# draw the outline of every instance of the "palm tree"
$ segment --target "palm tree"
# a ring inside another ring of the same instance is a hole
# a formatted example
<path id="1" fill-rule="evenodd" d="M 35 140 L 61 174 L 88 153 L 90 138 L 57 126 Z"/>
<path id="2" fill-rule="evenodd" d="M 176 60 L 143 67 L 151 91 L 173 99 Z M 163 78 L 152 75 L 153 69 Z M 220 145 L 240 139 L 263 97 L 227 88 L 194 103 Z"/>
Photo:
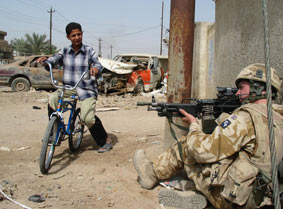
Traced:
<path id="1" fill-rule="evenodd" d="M 24 34 L 26 39 L 23 38 L 19 39 L 15 39 L 11 41 L 11 44 L 14 50 L 19 53 L 20 56 L 29 55 L 31 55 L 50 54 L 50 45 L 46 35 L 45 34 L 41 35 L 34 33 L 31 34 L 33 35 L 28 34 Z M 57 52 L 58 52 L 57 47 L 53 45 L 51 45 L 51 54 L 53 54 Z"/>
<path id="2" fill-rule="evenodd" d="M 27 43 L 25 39 L 21 38 L 20 39 L 14 38 L 15 39 L 11 40 L 11 44 L 13 48 L 13 50 L 17 52 L 19 56 L 24 56 L 28 54 L 31 55 L 28 53 L 27 44 Z"/>
<path id="3" fill-rule="evenodd" d="M 53 45 L 51 45 L 51 54 L 50 51 L 50 45 L 48 45 L 48 49 L 47 47 L 43 52 L 45 55 L 54 54 L 58 52 L 60 50 L 57 50 L 57 47 Z"/>
<path id="4" fill-rule="evenodd" d="M 46 41 L 47 36 L 45 34 L 41 35 L 34 33 L 31 34 L 33 35 L 25 34 L 26 41 L 27 43 L 27 47 L 29 51 L 30 52 L 35 55 L 36 54 L 41 54 L 49 47 L 49 43 L 47 39 Z"/>

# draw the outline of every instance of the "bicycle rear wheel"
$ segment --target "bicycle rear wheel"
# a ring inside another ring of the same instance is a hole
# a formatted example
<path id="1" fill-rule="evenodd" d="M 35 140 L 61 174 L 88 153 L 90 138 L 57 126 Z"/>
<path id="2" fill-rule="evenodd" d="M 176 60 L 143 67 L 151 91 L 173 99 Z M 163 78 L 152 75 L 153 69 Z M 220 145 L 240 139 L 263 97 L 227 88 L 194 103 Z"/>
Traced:
<path id="1" fill-rule="evenodd" d="M 40 156 L 40 170 L 42 174 L 47 174 L 49 169 L 50 169 L 51 162 L 54 154 L 55 149 L 55 145 L 56 135 L 58 135 L 58 137 L 60 137 L 60 133 L 57 134 L 57 131 L 60 131 L 61 133 L 61 129 L 59 130 L 58 129 L 59 123 L 59 119 L 55 116 L 53 116 L 49 122 L 42 141 L 42 146 Z"/>
<path id="2" fill-rule="evenodd" d="M 80 108 L 79 108 L 77 109 L 76 109 L 71 122 L 71 133 L 69 136 L 69 147 L 71 151 L 72 152 L 76 152 L 79 148 L 81 144 L 83 136 L 84 130 L 84 126 L 81 120 L 80 115 Z"/>

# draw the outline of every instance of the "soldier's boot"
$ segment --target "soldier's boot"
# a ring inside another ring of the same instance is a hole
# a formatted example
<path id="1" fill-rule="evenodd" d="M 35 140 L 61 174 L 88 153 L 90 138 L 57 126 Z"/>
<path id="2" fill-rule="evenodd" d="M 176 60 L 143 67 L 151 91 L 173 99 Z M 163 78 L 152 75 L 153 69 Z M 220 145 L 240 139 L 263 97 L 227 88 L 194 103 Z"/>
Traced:
<path id="1" fill-rule="evenodd" d="M 152 162 L 149 161 L 146 156 L 144 150 L 137 150 L 134 156 L 134 166 L 138 174 L 138 183 L 145 189 L 151 189 L 157 184 L 158 180 L 154 171 L 154 170 Z"/>
<path id="2" fill-rule="evenodd" d="M 176 208 L 187 209 L 202 209 L 206 207 L 207 203 L 205 196 L 202 195 L 193 191 L 186 191 L 166 190 L 160 190 L 159 195 L 159 203 L 165 206 Z"/>

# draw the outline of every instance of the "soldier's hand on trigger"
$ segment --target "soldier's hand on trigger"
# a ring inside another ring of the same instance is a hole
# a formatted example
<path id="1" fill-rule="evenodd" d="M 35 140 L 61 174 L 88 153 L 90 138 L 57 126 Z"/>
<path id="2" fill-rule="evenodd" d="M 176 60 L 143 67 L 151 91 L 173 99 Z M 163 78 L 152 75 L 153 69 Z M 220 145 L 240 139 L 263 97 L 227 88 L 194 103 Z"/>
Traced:
<path id="1" fill-rule="evenodd" d="M 185 110 L 181 109 L 179 110 L 182 115 L 184 115 L 184 117 L 182 117 L 182 120 L 190 124 L 194 122 L 197 122 L 197 119 L 192 115 L 186 112 Z"/>
<path id="2" fill-rule="evenodd" d="M 92 67 L 90 70 L 90 75 L 92 76 L 96 76 L 98 73 L 98 69 L 96 67 Z"/>
<path id="3" fill-rule="evenodd" d="M 41 63 L 39 64 L 45 65 L 44 61 L 47 60 L 47 57 L 44 56 L 39 58 L 35 61 L 38 63 Z"/>

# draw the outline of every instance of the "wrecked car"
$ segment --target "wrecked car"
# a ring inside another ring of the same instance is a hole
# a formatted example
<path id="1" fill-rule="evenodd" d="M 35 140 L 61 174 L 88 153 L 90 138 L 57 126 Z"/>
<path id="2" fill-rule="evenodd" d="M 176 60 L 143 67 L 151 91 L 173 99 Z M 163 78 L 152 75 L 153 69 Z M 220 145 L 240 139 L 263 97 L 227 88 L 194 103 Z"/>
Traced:
<path id="1" fill-rule="evenodd" d="M 9 64 L 0 65 L 0 85 L 10 86 L 13 91 L 29 91 L 31 87 L 38 89 L 46 89 L 51 90 L 56 88 L 52 86 L 50 78 L 50 74 L 40 63 L 35 62 L 41 55 L 35 56 L 30 56 L 19 60 Z M 62 81 L 63 71 L 59 70 L 56 65 L 54 71 L 54 78 L 59 81 Z"/>
<path id="2" fill-rule="evenodd" d="M 118 55 L 112 60 L 99 57 L 99 60 L 104 68 L 102 72 L 102 77 L 98 80 L 99 88 L 100 92 L 107 94 L 109 92 L 133 92 L 137 94 L 143 92 L 148 92 L 161 87 L 162 82 L 164 78 L 164 74 L 167 70 L 168 66 L 168 57 L 155 55 L 145 54 L 121 54 L 123 55 Z"/>

